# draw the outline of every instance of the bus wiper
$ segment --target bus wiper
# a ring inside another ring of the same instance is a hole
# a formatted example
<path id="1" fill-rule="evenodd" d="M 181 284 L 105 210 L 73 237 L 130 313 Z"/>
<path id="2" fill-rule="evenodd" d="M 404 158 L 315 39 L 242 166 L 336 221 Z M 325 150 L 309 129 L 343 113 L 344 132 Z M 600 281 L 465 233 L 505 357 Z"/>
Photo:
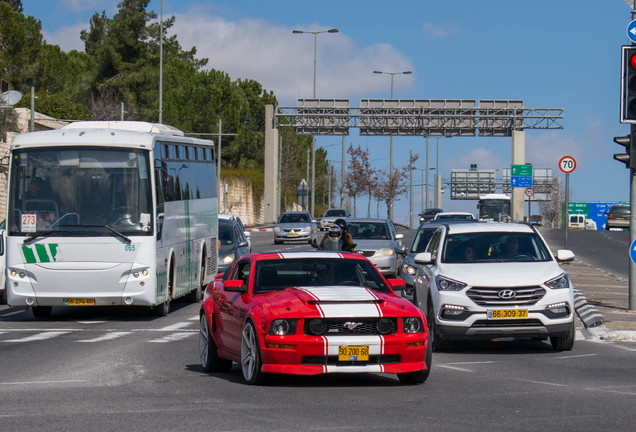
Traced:
<path id="1" fill-rule="evenodd" d="M 30 243 L 36 239 L 42 237 L 46 237 L 50 235 L 55 231 L 52 230 L 46 230 L 48 231 L 34 233 L 27 237 L 24 242 L 25 245 Z M 56 230 L 55 232 L 60 232 Z"/>
<path id="2" fill-rule="evenodd" d="M 131 239 L 125 235 L 117 231 L 111 227 L 107 225 L 103 225 L 103 226 L 122 239 L 129 245 L 131 244 Z"/>

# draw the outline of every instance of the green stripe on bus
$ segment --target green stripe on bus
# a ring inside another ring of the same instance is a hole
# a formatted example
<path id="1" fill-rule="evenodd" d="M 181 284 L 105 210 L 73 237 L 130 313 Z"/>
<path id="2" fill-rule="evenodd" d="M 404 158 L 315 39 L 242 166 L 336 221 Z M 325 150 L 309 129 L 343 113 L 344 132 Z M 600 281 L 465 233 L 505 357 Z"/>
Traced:
<path id="1" fill-rule="evenodd" d="M 35 247 L 39 260 L 39 262 L 50 262 L 45 245 L 40 244 L 36 244 Z"/>
<path id="2" fill-rule="evenodd" d="M 58 244 L 50 244 L 48 245 L 50 254 L 53 262 L 56 262 L 56 258 L 58 250 Z"/>
<path id="3" fill-rule="evenodd" d="M 36 259 L 32 249 L 30 247 L 26 246 L 22 246 L 22 249 L 23 253 L 26 263 L 35 263 Z"/>

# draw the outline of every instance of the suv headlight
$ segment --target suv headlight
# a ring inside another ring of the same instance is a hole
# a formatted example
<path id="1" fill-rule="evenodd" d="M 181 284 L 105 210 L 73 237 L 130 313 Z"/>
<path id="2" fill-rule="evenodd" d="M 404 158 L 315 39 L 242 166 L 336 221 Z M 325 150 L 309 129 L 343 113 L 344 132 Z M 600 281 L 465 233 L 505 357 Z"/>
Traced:
<path id="1" fill-rule="evenodd" d="M 556 289 L 569 288 L 570 284 L 568 276 L 566 273 L 564 273 L 555 278 L 545 282 L 546 286 L 552 289 Z"/>
<path id="2" fill-rule="evenodd" d="M 443 291 L 459 291 L 466 287 L 468 284 L 440 276 L 436 276 L 436 283 L 438 290 Z"/>

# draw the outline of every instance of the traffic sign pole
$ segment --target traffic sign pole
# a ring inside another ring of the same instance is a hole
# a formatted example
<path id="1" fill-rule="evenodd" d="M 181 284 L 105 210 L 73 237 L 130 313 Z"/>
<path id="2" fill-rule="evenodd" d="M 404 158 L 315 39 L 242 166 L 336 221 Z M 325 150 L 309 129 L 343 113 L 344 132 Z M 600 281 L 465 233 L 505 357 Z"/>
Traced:
<path id="1" fill-rule="evenodd" d="M 629 310 L 636 310 L 636 265 L 631 259 L 629 262 Z M 636 211 L 636 170 L 630 167 L 630 211 L 633 215 Z M 630 245 L 636 241 L 636 218 L 630 217 L 629 231 Z M 632 124 L 630 127 L 632 137 L 636 132 L 636 125 Z M 636 143 L 631 143 L 631 145 L 635 145 Z"/>
<path id="2" fill-rule="evenodd" d="M 569 173 L 566 174 L 565 197 L 565 212 L 564 235 L 564 249 L 568 249 L 568 245 L 569 217 L 568 211 L 569 207 Z"/>

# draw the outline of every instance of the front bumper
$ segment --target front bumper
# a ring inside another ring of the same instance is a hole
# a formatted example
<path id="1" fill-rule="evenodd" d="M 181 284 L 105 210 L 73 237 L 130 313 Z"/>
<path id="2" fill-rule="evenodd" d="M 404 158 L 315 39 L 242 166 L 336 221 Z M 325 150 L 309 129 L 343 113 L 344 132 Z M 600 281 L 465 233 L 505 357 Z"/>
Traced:
<path id="1" fill-rule="evenodd" d="M 361 372 L 378 373 L 402 373 L 413 372 L 427 369 L 425 359 L 427 348 L 427 334 L 422 332 L 417 334 L 408 334 L 380 336 L 309 336 L 305 335 L 283 336 L 276 336 L 268 335 L 264 336 L 264 344 L 261 348 L 261 353 L 263 364 L 262 371 L 268 373 L 279 373 L 299 375 L 315 375 L 329 373 L 357 373 Z M 369 361 L 338 361 L 338 351 L 340 346 L 369 346 Z"/>

